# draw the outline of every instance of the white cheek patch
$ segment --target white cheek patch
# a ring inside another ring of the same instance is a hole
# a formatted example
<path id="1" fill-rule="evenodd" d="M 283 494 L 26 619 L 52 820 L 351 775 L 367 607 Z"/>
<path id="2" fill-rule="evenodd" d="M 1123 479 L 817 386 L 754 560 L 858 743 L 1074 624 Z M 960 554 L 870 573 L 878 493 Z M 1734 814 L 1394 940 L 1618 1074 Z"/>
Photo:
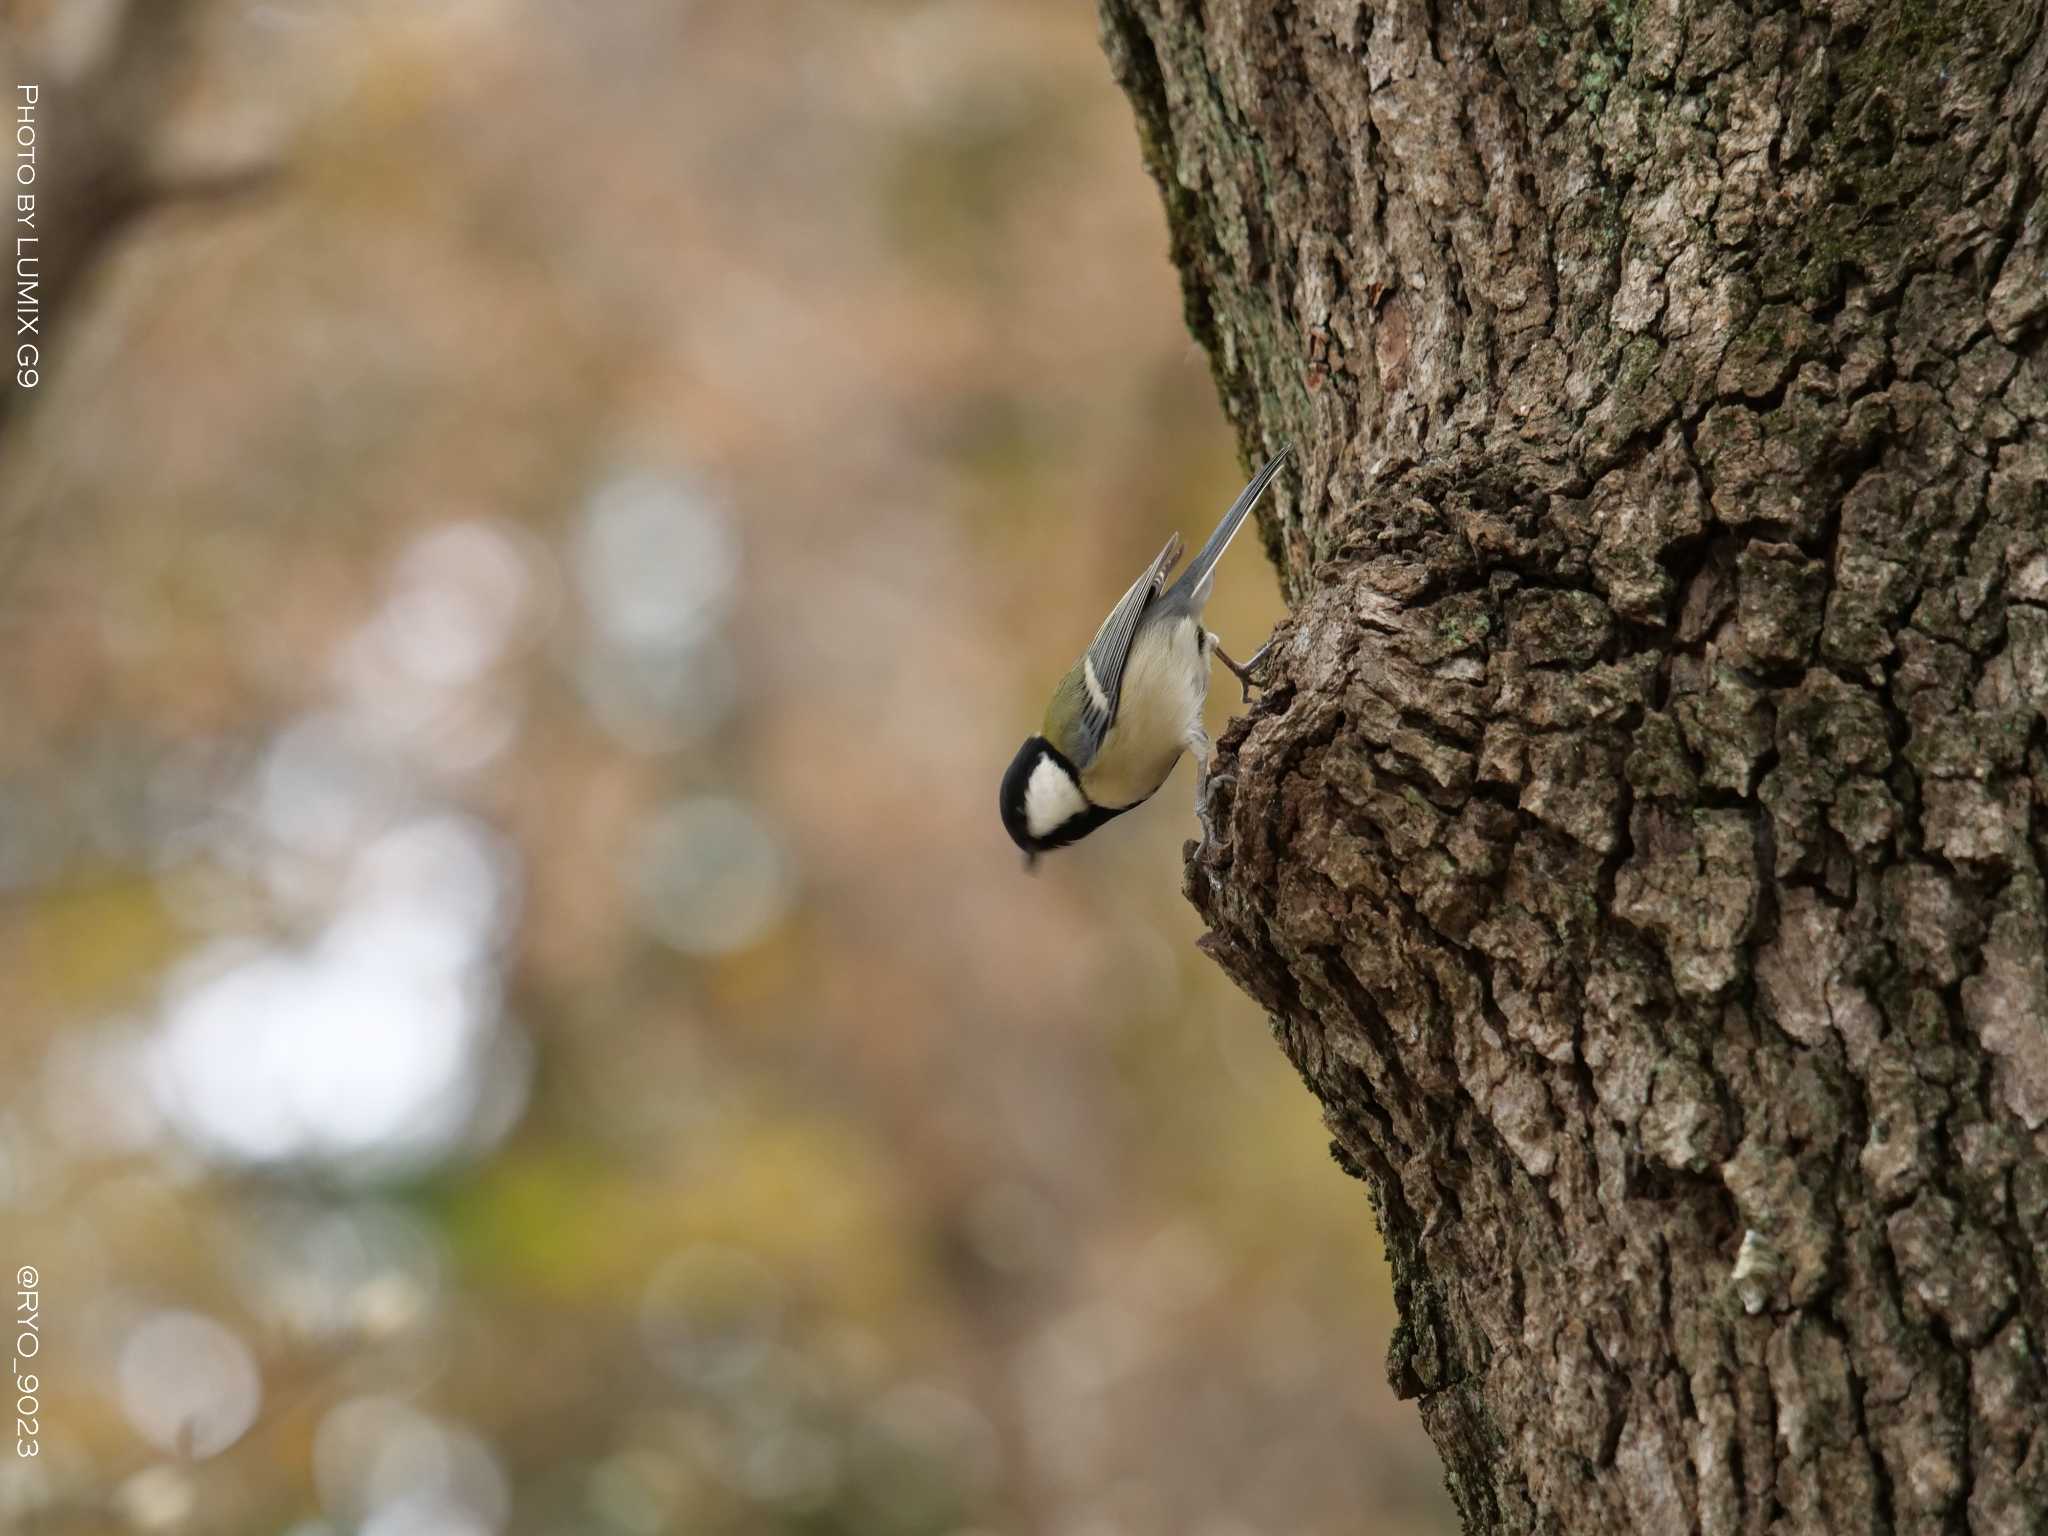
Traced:
<path id="1" fill-rule="evenodd" d="M 1035 766 L 1027 783 L 1024 801 L 1026 827 L 1033 838 L 1044 838 L 1065 823 L 1086 810 L 1088 802 L 1075 783 L 1056 761 L 1049 757 L 1041 757 Z"/>

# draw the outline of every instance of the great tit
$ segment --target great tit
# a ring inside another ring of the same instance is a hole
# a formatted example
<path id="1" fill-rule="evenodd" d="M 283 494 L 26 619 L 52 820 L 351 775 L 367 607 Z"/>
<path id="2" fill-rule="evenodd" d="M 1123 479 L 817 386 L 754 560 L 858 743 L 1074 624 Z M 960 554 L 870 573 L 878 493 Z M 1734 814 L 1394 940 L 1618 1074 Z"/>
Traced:
<path id="1" fill-rule="evenodd" d="M 1026 739 L 1003 777 L 1000 793 L 1001 820 L 1030 867 L 1040 853 L 1068 845 L 1149 798 L 1167 778 L 1184 750 L 1193 749 L 1199 766 L 1198 807 L 1205 810 L 1211 744 L 1202 724 L 1212 657 L 1222 661 L 1248 692 L 1266 647 L 1242 666 L 1231 660 L 1201 622 L 1217 563 L 1291 450 L 1284 445 L 1253 477 L 1196 556 L 1169 589 L 1165 584 L 1184 547 L 1177 533 L 1111 611 L 1086 652 L 1055 688 L 1039 734 Z"/>

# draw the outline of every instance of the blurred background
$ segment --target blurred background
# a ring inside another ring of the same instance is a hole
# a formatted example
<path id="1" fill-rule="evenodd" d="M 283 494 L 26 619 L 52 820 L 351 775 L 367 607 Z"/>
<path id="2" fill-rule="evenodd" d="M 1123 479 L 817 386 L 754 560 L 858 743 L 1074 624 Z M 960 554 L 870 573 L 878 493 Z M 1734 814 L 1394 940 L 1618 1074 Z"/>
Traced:
<path id="1" fill-rule="evenodd" d="M 1024 876 L 995 815 L 998 775 L 1107 606 L 1174 528 L 1199 542 L 1244 477 L 1180 310 L 1157 197 L 1081 0 L 0 0 L 1 85 L 38 84 L 42 379 L 0 404 L 0 1258 L 40 1271 L 37 1455 L 0 1454 L 0 1527 L 12 1530 L 491 1536 L 503 1533 L 1191 1536 L 1451 1530 L 1433 1453 L 1381 1374 L 1392 1304 L 1365 1193 L 1331 1164 L 1315 1111 L 1249 1003 L 1196 951 L 1178 850 L 1195 831 L 1186 763 L 1153 805 Z M 1281 609 L 1255 538 L 1225 562 L 1210 620 L 1238 655 L 1257 647 Z"/>

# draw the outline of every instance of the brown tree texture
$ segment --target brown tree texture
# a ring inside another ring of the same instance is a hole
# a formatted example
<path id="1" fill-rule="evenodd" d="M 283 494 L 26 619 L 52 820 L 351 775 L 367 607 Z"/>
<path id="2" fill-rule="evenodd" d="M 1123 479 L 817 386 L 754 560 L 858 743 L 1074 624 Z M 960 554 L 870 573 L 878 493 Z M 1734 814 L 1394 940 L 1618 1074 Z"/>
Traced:
<path id="1" fill-rule="evenodd" d="M 1182 326 L 1158 210 L 1089 8 L 1030 0 L 3 0 L 0 92 L 38 82 L 42 382 L 0 394 L 0 1275 L 43 1273 L 37 1429 L 0 1444 L 0 1533 L 38 1536 L 455 1530 L 493 1536 L 1438 1536 L 1455 1527 L 1432 1447 L 1368 1363 L 1395 1321 L 1379 1240 L 1256 1009 L 1193 947 L 1201 926 L 1176 889 L 1192 776 L 1027 880 L 994 812 L 1001 767 L 1121 585 L 1176 530 L 1199 540 L 1240 482 L 1203 355 Z M 1210 618 L 1232 648 L 1257 646 L 1284 608 L 1249 539 L 1222 572 Z"/>
<path id="2" fill-rule="evenodd" d="M 2044 362 L 2048 45 L 2039 4 L 1929 1 L 1104 0 L 1105 39 L 1166 202 L 1190 320 L 1253 456 L 1292 438 L 1300 466 L 1266 525 L 1294 607 L 1268 695 L 1221 743 L 1232 798 L 1187 878 L 1217 960 L 1264 1005 L 1380 1213 L 1403 1307 L 1388 1374 L 1421 1407 L 1471 1531 L 2027 1533 L 2048 1522 L 2048 946 L 2042 877 L 2048 851 L 2048 367 Z"/>

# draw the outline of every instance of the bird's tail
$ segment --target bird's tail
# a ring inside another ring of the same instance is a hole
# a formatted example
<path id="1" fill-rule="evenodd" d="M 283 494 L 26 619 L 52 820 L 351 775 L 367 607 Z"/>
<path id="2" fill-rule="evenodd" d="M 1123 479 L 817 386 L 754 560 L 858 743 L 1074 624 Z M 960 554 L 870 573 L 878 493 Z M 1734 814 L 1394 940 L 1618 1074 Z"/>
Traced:
<path id="1" fill-rule="evenodd" d="M 1205 599 L 1215 566 L 1291 451 L 1291 445 L 1284 446 L 1261 467 L 1230 508 L 1214 531 L 1174 584 L 1171 595 L 1185 598 L 1198 608 Z"/>

